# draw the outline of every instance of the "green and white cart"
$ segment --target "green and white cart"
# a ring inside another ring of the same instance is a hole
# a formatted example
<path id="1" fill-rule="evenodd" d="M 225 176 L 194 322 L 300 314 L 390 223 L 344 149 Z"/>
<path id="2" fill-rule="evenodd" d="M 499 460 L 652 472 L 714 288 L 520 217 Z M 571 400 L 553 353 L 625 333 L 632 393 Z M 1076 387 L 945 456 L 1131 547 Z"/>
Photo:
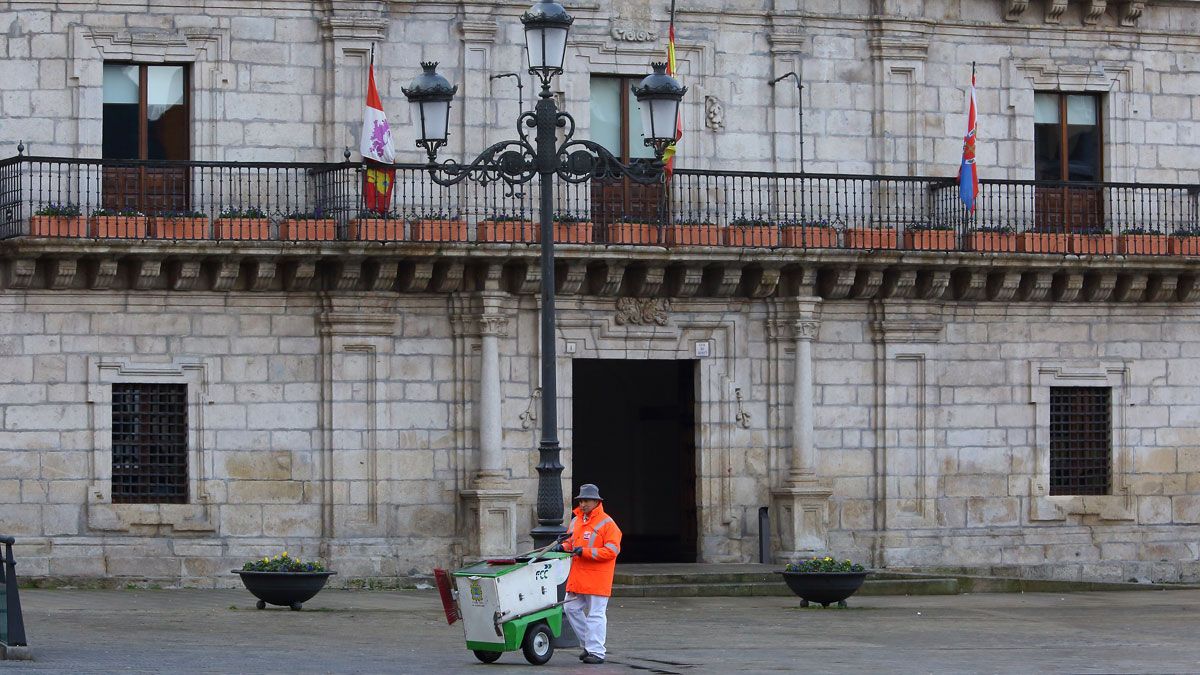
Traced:
<path id="1" fill-rule="evenodd" d="M 564 618 L 559 588 L 566 580 L 570 569 L 571 555 L 559 552 L 539 552 L 526 556 L 481 561 L 455 571 L 434 570 L 449 624 L 461 619 L 464 625 L 467 646 L 482 663 L 493 663 L 504 653 L 520 649 L 529 663 L 539 665 L 547 663 L 554 653 L 554 640 L 562 634 Z"/>

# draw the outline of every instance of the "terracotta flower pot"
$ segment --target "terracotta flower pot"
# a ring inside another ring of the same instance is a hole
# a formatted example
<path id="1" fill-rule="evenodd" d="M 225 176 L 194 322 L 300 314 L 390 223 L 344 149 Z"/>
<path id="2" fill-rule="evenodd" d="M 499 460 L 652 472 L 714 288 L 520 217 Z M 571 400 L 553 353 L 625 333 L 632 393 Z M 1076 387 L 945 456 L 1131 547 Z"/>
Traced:
<path id="1" fill-rule="evenodd" d="M 348 222 L 348 236 L 350 240 L 367 241 L 399 241 L 404 239 L 403 220 L 387 218 L 357 218 Z"/>
<path id="2" fill-rule="evenodd" d="M 538 225 L 531 221 L 523 221 L 485 220 L 478 223 L 476 240 L 482 242 L 502 242 L 519 243 L 526 242 L 531 243 L 539 240 Z"/>
<path id="3" fill-rule="evenodd" d="M 1102 235 L 1071 234 L 1071 252 L 1077 254 L 1088 254 L 1111 255 L 1115 253 L 1116 249 L 1116 236 L 1100 234 Z"/>
<path id="4" fill-rule="evenodd" d="M 148 218 L 144 216 L 121 216 L 93 216 L 91 220 L 91 236 L 99 238 L 146 238 L 148 231 Z"/>
<path id="5" fill-rule="evenodd" d="M 1017 252 L 1018 245 L 1017 234 L 1009 232 L 970 232 L 967 243 L 969 250 L 981 252 Z"/>
<path id="6" fill-rule="evenodd" d="M 1068 253 L 1070 248 L 1070 235 L 1063 233 L 1022 232 L 1018 236 L 1018 248 L 1019 252 L 1036 253 Z"/>
<path id="7" fill-rule="evenodd" d="M 281 240 L 310 241 L 328 241 L 336 239 L 337 221 L 333 219 L 289 219 L 280 223 L 279 233 Z"/>
<path id="8" fill-rule="evenodd" d="M 669 246 L 714 246 L 721 245 L 720 229 L 718 225 L 710 223 L 673 223 L 665 229 L 665 243 Z"/>
<path id="9" fill-rule="evenodd" d="M 1191 256 L 1200 256 L 1200 236 L 1170 236 L 1168 248 L 1170 255 Z"/>
<path id="10" fill-rule="evenodd" d="M 728 225 L 723 230 L 723 237 L 725 246 L 756 247 L 774 247 L 778 245 L 779 228 L 774 225 Z"/>
<path id="11" fill-rule="evenodd" d="M 447 241 L 467 241 L 468 237 L 467 223 L 462 220 L 438 219 L 413 220 L 410 225 L 410 238 L 414 241 L 436 242 Z"/>
<path id="12" fill-rule="evenodd" d="M 252 240 L 271 240 L 271 224 L 268 218 L 239 218 L 219 218 L 215 224 L 215 236 L 219 239 Z"/>
<path id="13" fill-rule="evenodd" d="M 152 227 L 153 237 L 160 239 L 187 240 L 202 239 L 209 238 L 208 226 L 210 221 L 204 217 L 184 217 L 182 218 L 156 218 Z"/>
<path id="14" fill-rule="evenodd" d="M 781 232 L 781 245 L 786 247 L 809 248 L 835 248 L 838 244 L 837 230 L 833 227 L 821 226 L 784 226 Z"/>
<path id="15" fill-rule="evenodd" d="M 659 241 L 659 229 L 657 225 L 650 223 L 619 222 L 607 224 L 607 244 L 657 245 Z"/>
<path id="16" fill-rule="evenodd" d="M 58 216 L 36 215 L 31 217 L 29 235 L 35 237 L 83 237 L 88 236 L 88 225 L 87 218 L 83 216 Z"/>
<path id="17" fill-rule="evenodd" d="M 560 243 L 576 243 L 583 244 L 592 242 L 594 238 L 593 229 L 593 224 L 589 221 L 584 221 L 580 222 L 555 222 L 554 227 L 555 242 Z M 540 241 L 540 231 L 536 231 L 535 241 Z"/>
<path id="18" fill-rule="evenodd" d="M 956 232 L 952 230 L 905 230 L 904 235 L 904 248 L 912 250 L 954 250 L 956 246 Z"/>
<path id="19" fill-rule="evenodd" d="M 1166 235 L 1158 234 L 1125 234 L 1118 237 L 1119 252 L 1126 255 L 1166 255 L 1169 251 L 1169 239 Z"/>
<path id="20" fill-rule="evenodd" d="M 845 233 L 845 244 L 846 248 L 870 249 L 895 249 L 897 245 L 897 232 L 891 228 L 846 228 Z"/>

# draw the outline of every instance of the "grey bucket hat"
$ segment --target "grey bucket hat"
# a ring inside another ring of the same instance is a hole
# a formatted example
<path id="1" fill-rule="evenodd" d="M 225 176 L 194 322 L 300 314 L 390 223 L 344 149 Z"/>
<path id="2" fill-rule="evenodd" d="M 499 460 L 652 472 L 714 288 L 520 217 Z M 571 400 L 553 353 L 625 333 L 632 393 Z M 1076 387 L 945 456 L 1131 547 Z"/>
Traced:
<path id="1" fill-rule="evenodd" d="M 573 500 L 576 501 L 583 499 L 594 499 L 599 501 L 603 501 L 603 499 L 600 495 L 597 486 L 593 484 L 584 484 L 580 486 L 579 493 Z"/>

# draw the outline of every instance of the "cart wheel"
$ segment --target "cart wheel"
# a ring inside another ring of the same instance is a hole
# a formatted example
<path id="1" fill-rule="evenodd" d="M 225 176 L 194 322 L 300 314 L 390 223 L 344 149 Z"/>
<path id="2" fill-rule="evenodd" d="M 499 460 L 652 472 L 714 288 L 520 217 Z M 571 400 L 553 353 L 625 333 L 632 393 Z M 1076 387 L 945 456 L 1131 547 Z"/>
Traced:
<path id="1" fill-rule="evenodd" d="M 802 608 L 806 608 L 810 606 L 810 604 L 808 600 L 804 599 L 802 599 L 800 605 Z"/>
<path id="2" fill-rule="evenodd" d="M 528 628 L 522 644 L 522 651 L 527 661 L 534 665 L 543 665 L 551 659 L 554 649 L 552 642 L 552 634 L 548 626 L 544 623 L 539 623 Z"/>
<path id="3" fill-rule="evenodd" d="M 259 610 L 263 610 L 266 606 L 266 602 L 262 600 L 258 600 L 256 604 L 256 608 Z"/>
<path id="4" fill-rule="evenodd" d="M 502 652 L 481 650 L 472 650 L 476 658 L 483 663 L 488 664 L 492 663 L 498 660 L 502 654 Z"/>
<path id="5" fill-rule="evenodd" d="M 302 608 L 302 603 L 298 602 L 292 602 L 289 607 L 293 611 L 300 611 Z"/>

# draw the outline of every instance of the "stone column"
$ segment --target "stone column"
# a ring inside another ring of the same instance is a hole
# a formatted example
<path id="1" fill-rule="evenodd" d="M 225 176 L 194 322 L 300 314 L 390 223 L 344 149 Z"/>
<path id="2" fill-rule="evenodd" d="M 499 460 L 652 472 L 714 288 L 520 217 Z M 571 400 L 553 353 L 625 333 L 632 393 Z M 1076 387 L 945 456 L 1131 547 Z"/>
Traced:
<path id="1" fill-rule="evenodd" d="M 814 442 L 812 343 L 817 337 L 819 323 L 815 318 L 820 302 L 818 298 L 800 298 L 798 302 L 797 319 L 791 324 L 795 343 L 795 375 L 793 385 L 793 426 L 790 470 L 783 486 L 772 490 L 772 509 L 778 541 L 778 557 L 784 561 L 825 551 L 827 547 L 827 523 L 828 501 L 832 491 L 817 478 Z"/>

